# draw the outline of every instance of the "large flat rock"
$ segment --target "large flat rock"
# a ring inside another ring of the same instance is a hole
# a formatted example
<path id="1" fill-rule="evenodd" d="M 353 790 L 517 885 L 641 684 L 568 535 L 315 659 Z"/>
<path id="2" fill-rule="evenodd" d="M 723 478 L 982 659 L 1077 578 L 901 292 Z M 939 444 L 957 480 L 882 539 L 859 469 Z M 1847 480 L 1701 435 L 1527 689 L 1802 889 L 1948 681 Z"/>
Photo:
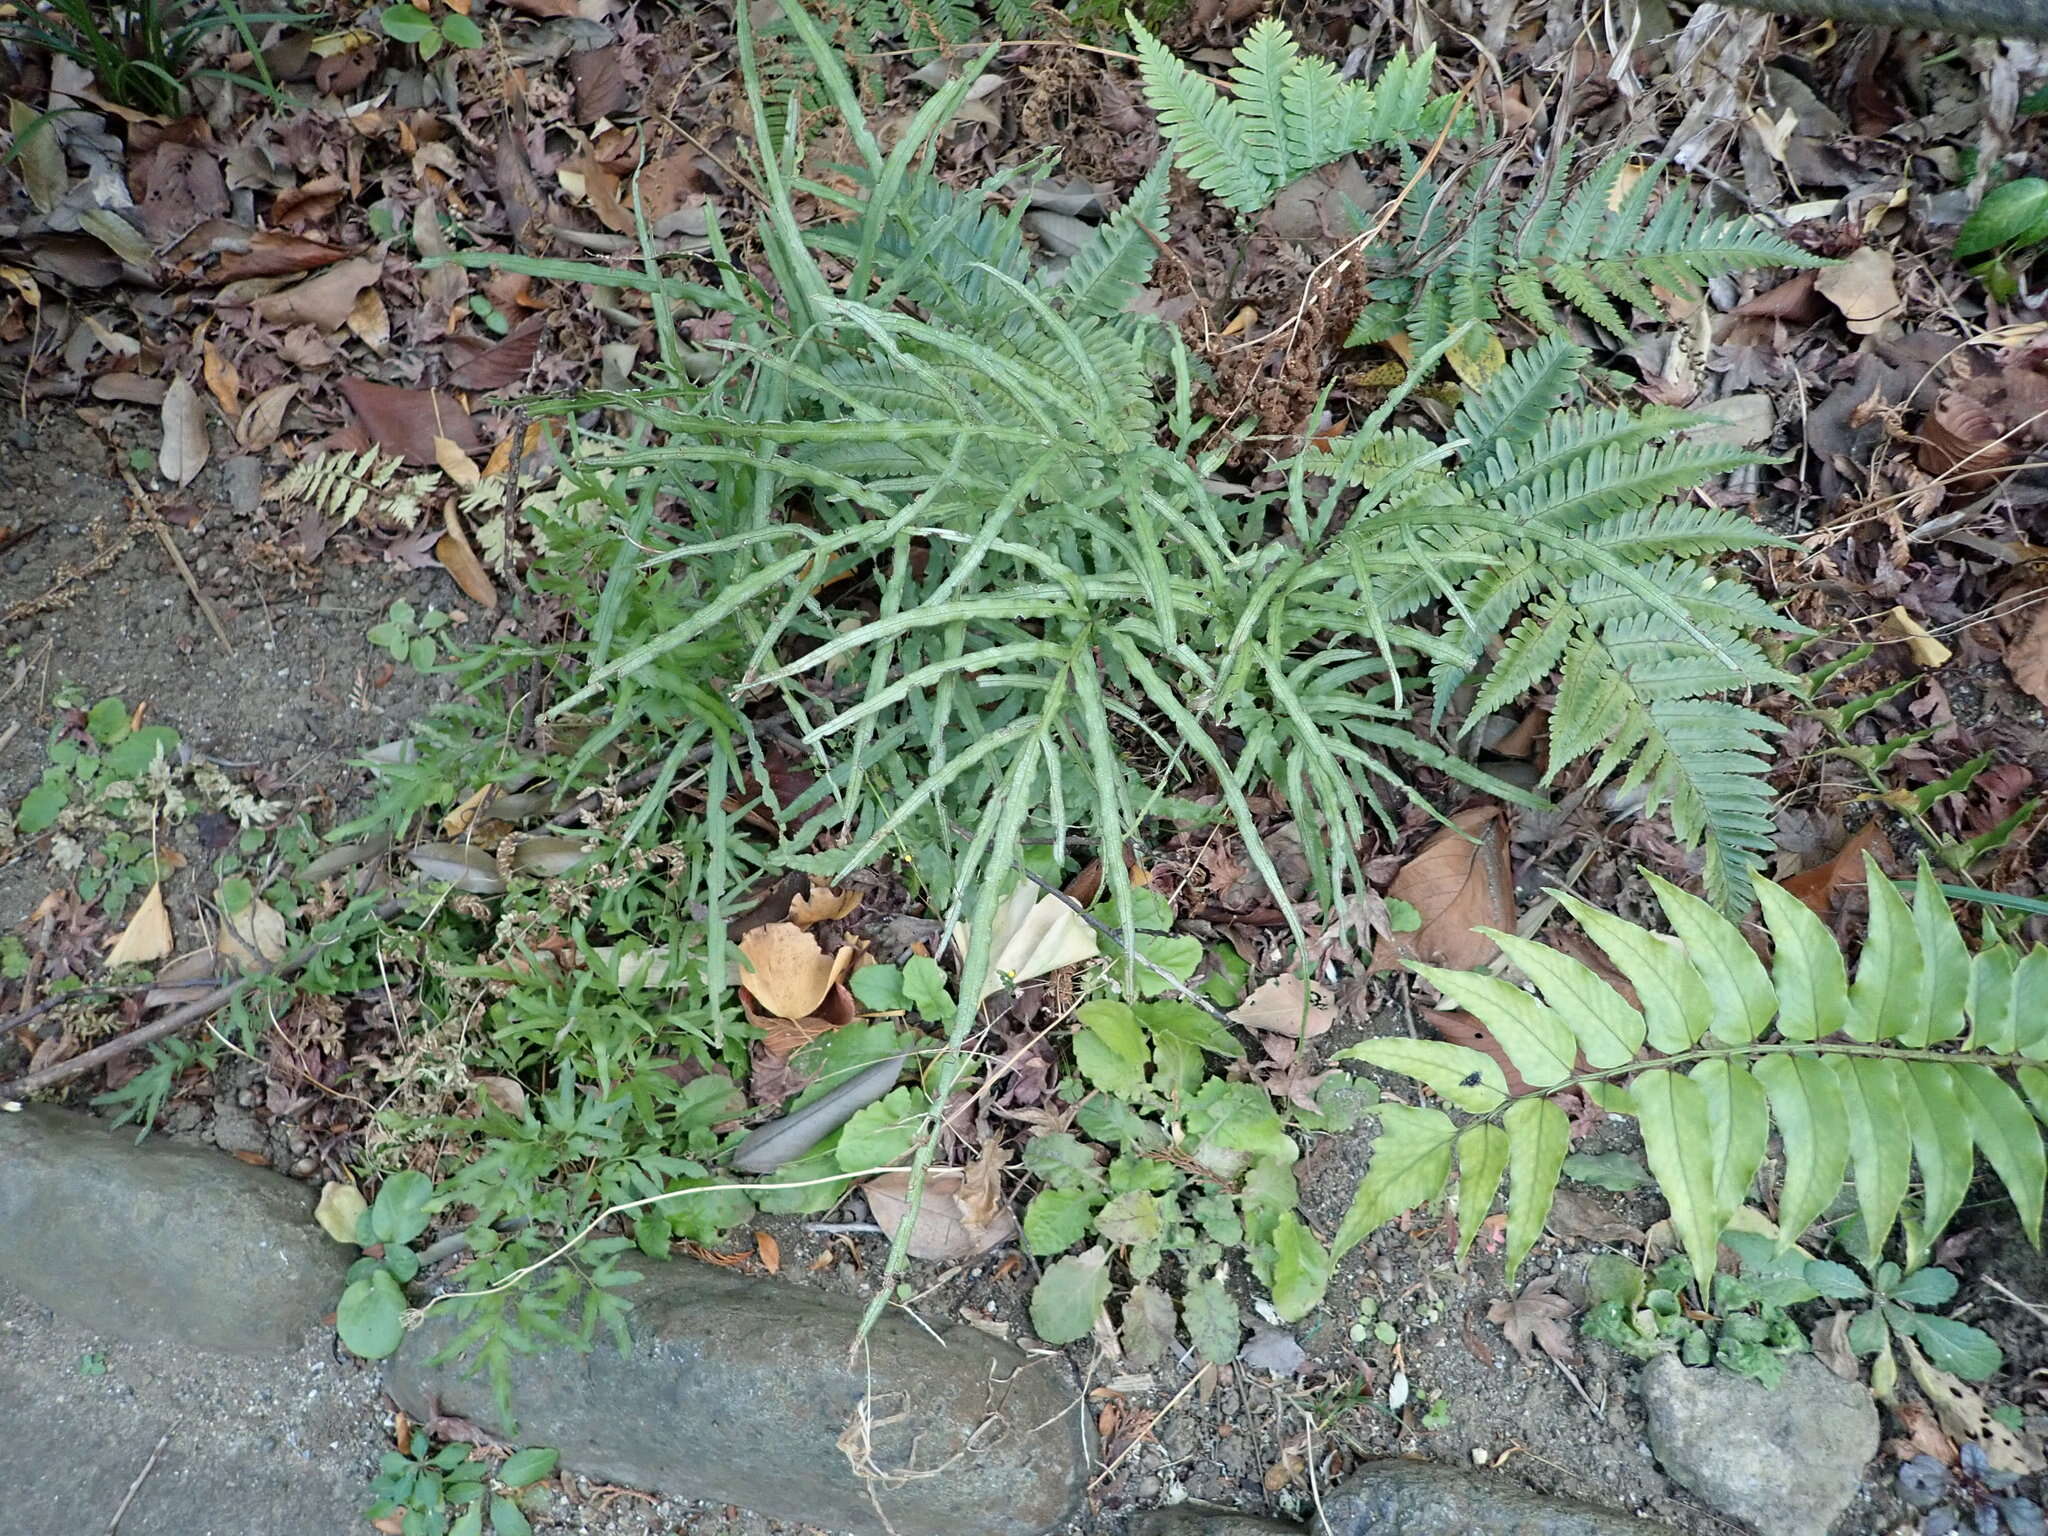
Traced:
<path id="1" fill-rule="evenodd" d="M 375 1371 L 335 1358 L 330 1339 L 260 1361 L 161 1343 L 134 1345 L 96 1329 L 64 1322 L 0 1284 L 0 1488 L 6 1489 L 0 1527 L 9 1536 L 103 1536 L 132 1484 L 136 1492 L 118 1524 L 121 1536 L 368 1536 L 361 1515 L 383 1442 Z"/>
<path id="2" fill-rule="evenodd" d="M 647 1277 L 631 1290 L 631 1350 L 624 1356 L 604 1342 L 588 1354 L 565 1350 L 513 1359 L 511 1399 L 517 1432 L 505 1423 L 488 1382 L 461 1363 L 428 1363 L 460 1330 L 444 1308 L 408 1337 L 387 1376 L 387 1391 L 413 1416 L 458 1415 L 519 1444 L 557 1447 L 565 1468 L 625 1486 L 738 1505 L 770 1516 L 863 1536 L 1032 1536 L 1061 1525 L 1080 1499 L 1088 1468 L 1081 1400 L 1059 1357 L 1030 1358 L 1012 1346 L 961 1327 L 931 1333 L 892 1313 L 871 1334 L 864 1357 L 848 1361 L 861 1309 L 854 1303 L 776 1282 L 737 1278 L 709 1266 L 681 1262 L 640 1266 Z"/>
<path id="3" fill-rule="evenodd" d="M 18 1113 L 0 1115 L 0 1280 L 59 1315 L 128 1341 L 161 1341 L 250 1356 L 294 1352 L 336 1304 L 354 1251 L 332 1241 L 310 1219 L 316 1192 L 301 1184 L 219 1153 L 152 1137 L 138 1146 L 133 1130 L 112 1131 L 94 1118 L 34 1105 Z"/>
<path id="4" fill-rule="evenodd" d="M 1400 1459 L 1367 1462 L 1350 1475 L 1333 1495 L 1326 1496 L 1315 1536 L 1449 1536 L 1453 1533 L 1487 1533 L 1491 1536 L 1675 1536 L 1667 1527 L 1641 1521 L 1623 1512 L 1535 1493 L 1504 1475 L 1456 1466 Z"/>

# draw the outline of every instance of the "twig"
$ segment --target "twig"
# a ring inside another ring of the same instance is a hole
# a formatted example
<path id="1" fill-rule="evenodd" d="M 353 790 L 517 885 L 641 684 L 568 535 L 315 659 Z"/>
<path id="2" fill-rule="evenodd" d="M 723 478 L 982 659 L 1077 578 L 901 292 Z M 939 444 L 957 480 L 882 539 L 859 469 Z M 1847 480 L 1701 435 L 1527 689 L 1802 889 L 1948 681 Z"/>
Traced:
<path id="1" fill-rule="evenodd" d="M 2041 1322 L 2048 1323 L 2048 1308 L 2020 1296 L 1994 1277 L 1987 1274 L 1982 1277 L 1985 1284 L 1997 1292 L 2009 1302 L 2027 1312 Z"/>
<path id="2" fill-rule="evenodd" d="M 106 1536 L 116 1536 L 119 1525 L 143 1484 L 157 1463 L 170 1438 L 168 1429 L 159 1439 L 143 1467 L 132 1482 L 106 1528 Z"/>
<path id="3" fill-rule="evenodd" d="M 0 1101 L 17 1101 L 91 1071 L 139 1047 L 176 1035 L 226 1005 L 259 980 L 286 978 L 297 973 L 342 936 L 338 934 L 310 942 L 272 967 L 253 970 L 156 1020 L 151 1021 L 80 1055 L 0 1085 Z M 392 898 L 372 909 L 375 920 L 384 921 L 404 908 L 407 898 Z"/>
<path id="4" fill-rule="evenodd" d="M 161 544 L 218 641 L 229 654 L 233 654 L 234 648 L 211 603 L 199 586 L 194 575 L 172 539 L 168 530 L 156 513 L 154 503 L 132 472 L 124 467 L 121 473 L 138 506 L 144 513 L 151 529 Z"/>
<path id="5" fill-rule="evenodd" d="M 1175 1394 L 1152 1420 L 1088 1485 L 1091 1492 L 1109 1478 L 1128 1456 L 1139 1446 L 1153 1439 L 1159 1425 L 1179 1404 L 1189 1391 L 1214 1370 L 1213 1365 L 1205 1362 Z"/>

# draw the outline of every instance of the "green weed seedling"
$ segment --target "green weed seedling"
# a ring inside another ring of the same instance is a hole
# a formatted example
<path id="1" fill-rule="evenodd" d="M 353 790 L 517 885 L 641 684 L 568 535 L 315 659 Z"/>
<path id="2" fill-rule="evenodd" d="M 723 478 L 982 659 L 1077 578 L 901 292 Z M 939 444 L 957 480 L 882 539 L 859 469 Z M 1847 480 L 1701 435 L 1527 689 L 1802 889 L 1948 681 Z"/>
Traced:
<path id="1" fill-rule="evenodd" d="M 438 650 L 434 636 L 451 623 L 451 614 L 439 609 L 431 609 L 423 616 L 418 615 L 412 604 L 403 599 L 392 604 L 384 621 L 371 627 L 365 634 L 369 643 L 381 647 L 398 663 L 411 665 L 416 671 L 425 672 L 431 669 L 437 660 Z"/>
<path id="2" fill-rule="evenodd" d="M 1689 1366 L 1715 1365 L 1774 1388 L 1782 1378 L 1788 1357 L 1808 1350 L 1806 1335 L 1785 1309 L 1827 1294 L 1838 1294 L 1856 1278 L 1842 1266 L 1809 1259 L 1795 1251 L 1780 1256 L 1771 1242 L 1733 1231 L 1722 1239 L 1743 1258 L 1740 1272 L 1717 1279 L 1711 1311 L 1701 1302 L 1684 1255 L 1670 1256 L 1646 1275 L 1636 1263 L 1615 1254 L 1596 1255 L 1588 1271 L 1588 1294 L 1591 1304 L 1580 1325 L 1581 1334 L 1640 1359 L 1674 1351 Z"/>
<path id="3" fill-rule="evenodd" d="M 351 1266 L 337 1312 L 337 1328 L 344 1345 L 364 1359 L 383 1359 L 395 1353 L 404 1336 L 404 1319 L 408 1306 L 403 1287 L 417 1275 L 421 1260 L 410 1245 L 428 1229 L 435 1184 L 424 1174 L 408 1169 L 386 1178 L 374 1202 L 359 1212 L 354 1239 L 366 1252 Z"/>
<path id="4" fill-rule="evenodd" d="M 1861 1216 L 1851 1216 L 1838 1233 L 1839 1244 L 1863 1272 L 1862 1278 L 1843 1266 L 1841 1283 L 1826 1293 L 1834 1301 L 1865 1304 L 1846 1325 L 1842 1341 L 1855 1357 L 1871 1359 L 1871 1386 L 1881 1397 L 1889 1397 L 1899 1371 L 1893 1343 L 1910 1339 L 1934 1366 L 1972 1383 L 1986 1381 L 2004 1367 L 2001 1347 L 1984 1331 L 1932 1310 L 1949 1304 L 1958 1292 L 1958 1280 L 1950 1270 L 1925 1264 L 1919 1255 L 1917 1223 L 1903 1219 L 1907 1264 L 1870 1257 Z"/>
<path id="5" fill-rule="evenodd" d="M 277 93 L 262 59 L 257 29 L 273 24 L 288 24 L 309 19 L 293 11 L 245 11 L 233 0 L 203 6 L 188 0 L 132 0 L 120 5 L 102 0 L 48 0 L 45 5 L 16 7 L 14 18 L 0 23 L 0 37 L 48 50 L 89 70 L 103 95 L 117 105 L 168 117 L 180 116 L 188 103 L 186 79 L 193 75 L 234 80 L 269 96 Z M 257 78 L 194 68 L 195 53 L 209 34 L 231 29 L 256 63 Z"/>
<path id="6" fill-rule="evenodd" d="M 470 16 L 451 9 L 433 9 L 433 0 L 400 0 L 379 12 L 379 23 L 387 35 L 396 41 L 413 46 L 422 61 L 430 61 L 446 48 L 463 49 L 480 48 L 484 42 L 482 30 Z"/>
<path id="7" fill-rule="evenodd" d="M 363 1513 L 372 1522 L 399 1516 L 401 1536 L 482 1536 L 487 1528 L 492 1536 L 531 1536 L 531 1524 L 518 1499 L 518 1494 L 552 1474 L 559 1456 L 552 1448 L 531 1448 L 513 1453 L 495 1471 L 466 1444 L 453 1443 L 431 1452 L 424 1435 L 419 1435 L 420 1453 L 386 1452 L 370 1488 L 375 1500 Z"/>

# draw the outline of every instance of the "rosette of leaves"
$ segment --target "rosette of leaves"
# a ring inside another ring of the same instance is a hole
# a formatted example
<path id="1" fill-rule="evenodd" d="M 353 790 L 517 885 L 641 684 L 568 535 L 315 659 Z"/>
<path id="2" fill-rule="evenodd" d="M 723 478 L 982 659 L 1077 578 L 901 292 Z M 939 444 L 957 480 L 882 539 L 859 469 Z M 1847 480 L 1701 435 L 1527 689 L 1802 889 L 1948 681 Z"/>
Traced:
<path id="1" fill-rule="evenodd" d="M 1080 1007 L 1072 1043 L 1077 1075 L 1068 1085 L 1077 1132 L 1042 1135 L 1025 1146 L 1021 1165 L 1042 1184 L 1022 1214 L 1023 1246 L 1033 1257 L 1053 1258 L 1030 1299 L 1034 1330 L 1048 1343 L 1063 1344 L 1088 1335 L 1123 1281 L 1120 1323 L 1125 1351 L 1141 1364 L 1156 1361 L 1175 1334 L 1176 1306 L 1161 1278 L 1169 1256 L 1180 1273 L 1179 1321 L 1200 1355 L 1219 1364 L 1235 1358 L 1241 1333 L 1240 1311 L 1226 1284 L 1229 1260 L 1238 1259 L 1267 1290 L 1282 1321 L 1302 1318 L 1321 1301 L 1330 1273 L 1330 1255 L 1296 1210 L 1296 1141 L 1266 1088 L 1212 1074 L 1212 1064 L 1242 1058 L 1244 1048 L 1209 1012 L 1185 1001 L 1102 1001 Z M 1307 1129 L 1338 1129 L 1350 1122 L 1341 1080 L 1332 1080 L 1326 1112 L 1292 1117 Z"/>
<path id="2" fill-rule="evenodd" d="M 1562 892 L 1554 893 L 1636 996 L 1631 1001 L 1578 959 L 1508 933 L 1492 935 L 1534 991 L 1489 974 L 1413 967 L 1490 1031 L 1526 1085 L 1511 1092 L 1495 1057 L 1444 1041 L 1372 1039 L 1342 1052 L 1427 1085 L 1449 1108 L 1383 1104 L 1371 1163 L 1333 1245 L 1339 1256 L 1399 1212 L 1445 1195 L 1457 1164 L 1460 1248 L 1468 1247 L 1508 1176 L 1507 1261 L 1516 1268 L 1544 1227 L 1570 1136 L 1556 1092 L 1576 1085 L 1608 1111 L 1637 1120 L 1646 1154 L 1703 1298 L 1711 1294 L 1718 1245 L 1762 1165 L 1773 1130 L 1784 1148 L 1778 1203 L 1781 1247 L 1790 1247 L 1851 1179 L 1868 1252 L 1882 1252 L 1900 1218 L 1916 1168 L 1922 1196 L 1905 1233 L 1914 1265 L 1956 1214 L 1982 1158 L 2011 1199 L 2027 1236 L 2038 1243 L 2048 1161 L 2038 1115 L 2048 1119 L 2048 948 L 2019 949 L 1989 935 L 1973 955 L 1924 861 L 1912 904 L 1866 859 L 1871 921 L 1853 975 L 1835 939 L 1811 910 L 1774 883 L 1756 886 L 1773 953 L 1762 959 L 1736 925 L 1654 874 L 1648 877 L 1673 932 L 1659 936 Z"/>

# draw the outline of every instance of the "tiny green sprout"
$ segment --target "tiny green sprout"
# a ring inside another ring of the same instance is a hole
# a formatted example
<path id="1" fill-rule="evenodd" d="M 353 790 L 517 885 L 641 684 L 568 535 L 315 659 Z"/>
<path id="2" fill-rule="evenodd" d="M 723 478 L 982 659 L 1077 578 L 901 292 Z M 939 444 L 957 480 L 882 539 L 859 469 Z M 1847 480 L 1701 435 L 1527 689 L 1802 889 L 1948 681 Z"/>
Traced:
<path id="1" fill-rule="evenodd" d="M 451 10 L 436 13 L 422 6 L 400 0 L 386 7 L 379 15 L 379 22 L 386 34 L 394 40 L 414 47 L 422 61 L 433 60 L 445 47 L 460 49 L 480 48 L 484 42 L 482 31 L 470 16 Z"/>

